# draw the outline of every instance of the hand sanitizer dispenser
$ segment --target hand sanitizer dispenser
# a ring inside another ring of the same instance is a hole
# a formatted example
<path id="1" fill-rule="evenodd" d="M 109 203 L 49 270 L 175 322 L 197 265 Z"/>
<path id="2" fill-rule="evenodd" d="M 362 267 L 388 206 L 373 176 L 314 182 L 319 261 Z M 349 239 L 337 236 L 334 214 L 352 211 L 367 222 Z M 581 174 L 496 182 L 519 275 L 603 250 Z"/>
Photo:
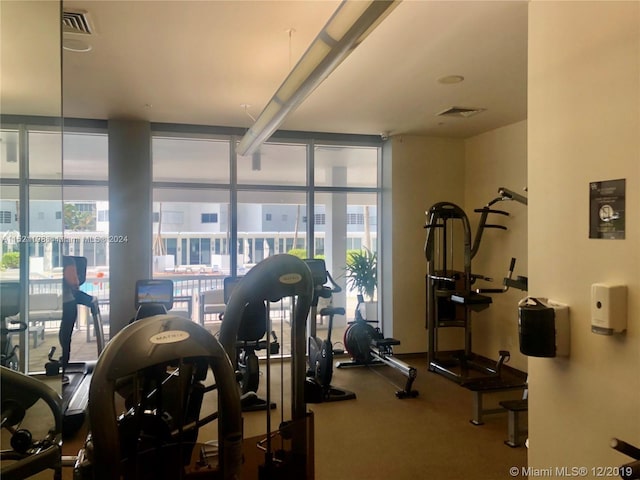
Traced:
<path id="1" fill-rule="evenodd" d="M 624 285 L 610 285 L 597 283 L 591 286 L 591 329 L 593 333 L 604 335 L 611 335 L 615 333 L 620 333 L 625 331 L 627 327 L 627 287 Z"/>

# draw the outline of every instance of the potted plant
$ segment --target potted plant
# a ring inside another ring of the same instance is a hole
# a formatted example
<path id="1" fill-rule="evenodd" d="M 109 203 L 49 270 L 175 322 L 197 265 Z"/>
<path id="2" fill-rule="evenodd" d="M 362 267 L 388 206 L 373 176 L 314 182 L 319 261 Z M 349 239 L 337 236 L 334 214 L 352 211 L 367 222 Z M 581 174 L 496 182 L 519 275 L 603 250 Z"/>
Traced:
<path id="1" fill-rule="evenodd" d="M 346 271 L 347 283 L 351 291 L 356 290 L 364 299 L 364 310 L 360 312 L 366 320 L 377 320 L 377 304 L 374 300 L 377 284 L 377 254 L 366 248 L 349 252 L 347 258 Z"/>

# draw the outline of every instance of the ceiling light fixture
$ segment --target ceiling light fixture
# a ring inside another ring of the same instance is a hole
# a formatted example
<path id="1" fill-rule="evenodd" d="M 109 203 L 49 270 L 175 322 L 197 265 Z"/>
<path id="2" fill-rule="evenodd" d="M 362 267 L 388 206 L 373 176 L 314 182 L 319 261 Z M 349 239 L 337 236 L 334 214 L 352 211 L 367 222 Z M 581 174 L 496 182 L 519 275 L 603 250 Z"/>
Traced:
<path id="1" fill-rule="evenodd" d="M 369 1 L 351 0 L 344 0 L 298 62 L 258 117 L 254 124 L 246 133 L 240 142 L 237 150 L 240 155 L 250 155 L 277 130 L 289 113 L 299 106 L 302 102 L 364 39 L 401 0 L 373 0 Z"/>

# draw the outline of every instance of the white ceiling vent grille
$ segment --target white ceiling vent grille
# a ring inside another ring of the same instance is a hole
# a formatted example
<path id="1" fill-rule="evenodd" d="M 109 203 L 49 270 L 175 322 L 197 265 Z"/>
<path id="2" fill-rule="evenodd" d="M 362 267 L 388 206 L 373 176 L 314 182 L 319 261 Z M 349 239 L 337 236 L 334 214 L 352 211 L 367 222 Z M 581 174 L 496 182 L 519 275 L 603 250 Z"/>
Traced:
<path id="1" fill-rule="evenodd" d="M 89 35 L 93 33 L 93 29 L 87 12 L 81 10 L 71 11 L 63 11 L 62 22 L 64 33 L 72 33 Z"/>
<path id="2" fill-rule="evenodd" d="M 478 114 L 486 110 L 487 109 L 481 108 L 477 108 L 455 107 L 451 107 L 439 113 L 436 115 L 438 116 L 468 118 Z"/>

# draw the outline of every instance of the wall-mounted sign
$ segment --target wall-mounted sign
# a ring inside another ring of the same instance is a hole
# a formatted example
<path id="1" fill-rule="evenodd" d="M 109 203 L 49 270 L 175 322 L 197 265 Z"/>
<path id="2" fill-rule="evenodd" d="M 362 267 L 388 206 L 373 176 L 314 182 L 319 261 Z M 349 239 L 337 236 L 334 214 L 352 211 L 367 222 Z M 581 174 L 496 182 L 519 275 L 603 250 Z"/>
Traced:
<path id="1" fill-rule="evenodd" d="M 625 199 L 626 179 L 620 179 L 614 180 L 594 182 L 590 182 L 590 223 L 589 238 L 608 239 L 625 239 Z"/>

